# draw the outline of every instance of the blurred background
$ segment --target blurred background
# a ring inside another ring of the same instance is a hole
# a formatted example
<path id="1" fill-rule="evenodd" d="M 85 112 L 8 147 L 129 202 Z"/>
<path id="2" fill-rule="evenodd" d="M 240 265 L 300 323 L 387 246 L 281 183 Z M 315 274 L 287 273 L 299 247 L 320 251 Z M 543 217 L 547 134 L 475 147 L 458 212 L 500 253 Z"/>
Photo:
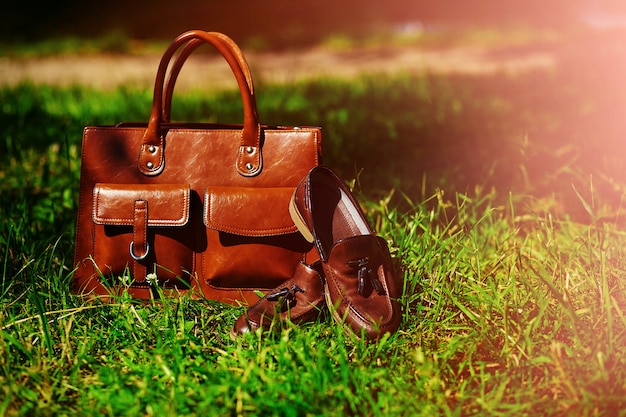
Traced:
<path id="1" fill-rule="evenodd" d="M 325 160 L 372 198 L 380 198 L 394 188 L 416 203 L 440 189 L 469 194 L 494 188 L 499 196 L 527 196 L 527 210 L 551 209 L 580 219 L 619 218 L 626 193 L 626 170 L 622 161 L 626 144 L 626 2 L 617 0 L 465 0 L 385 0 L 313 0 L 302 2 L 276 0 L 215 0 L 175 2 L 159 0 L 39 1 L 11 2 L 3 6 L 0 29 L 0 83 L 14 87 L 24 83 L 83 88 L 135 88 L 149 92 L 161 52 L 177 34 L 193 28 L 225 32 L 241 45 L 250 63 L 258 88 L 262 121 L 269 124 L 320 124 L 325 130 Z M 50 99 L 27 99 L 45 94 L 33 88 L 26 94 L 18 89 L 5 98 L 3 118 L 16 126 L 17 136 L 6 135 L 4 148 L 16 149 L 23 126 L 39 124 L 29 106 L 37 106 L 37 112 L 71 120 L 70 145 L 80 140 L 80 126 L 98 121 L 115 124 L 114 117 L 145 118 L 149 99 L 133 106 L 130 94 L 122 96 L 117 115 L 112 109 L 105 120 L 101 103 L 90 105 L 85 92 L 51 110 Z M 217 56 L 187 63 L 177 91 L 200 88 L 202 100 L 208 89 L 222 86 L 235 87 L 227 68 Z M 211 121 L 238 122 L 240 109 L 223 104 L 238 101 L 236 93 L 224 100 L 189 101 L 183 119 L 194 116 Z M 75 117 L 66 112 L 78 106 Z"/>
<path id="2" fill-rule="evenodd" d="M 626 24 L 626 3 L 618 0 L 527 0 L 522 2 L 510 0 L 470 0 L 466 1 L 444 0 L 435 2 L 427 0 L 388 0 L 384 1 L 366 0 L 314 0 L 303 2 L 276 0 L 192 0 L 183 2 L 135 0 L 82 1 L 74 0 L 43 1 L 36 0 L 29 2 L 11 1 L 4 5 L 0 34 L 4 39 L 23 41 L 62 36 L 97 36 L 111 32 L 121 32 L 130 37 L 144 39 L 164 38 L 168 39 L 185 30 L 198 28 L 222 31 L 242 41 L 261 36 L 273 45 L 288 45 L 316 42 L 332 33 L 362 34 L 391 27 L 421 25 L 425 27 L 446 25 L 529 25 L 537 27 L 567 28 L 584 24 L 594 26 L 613 26 Z"/>

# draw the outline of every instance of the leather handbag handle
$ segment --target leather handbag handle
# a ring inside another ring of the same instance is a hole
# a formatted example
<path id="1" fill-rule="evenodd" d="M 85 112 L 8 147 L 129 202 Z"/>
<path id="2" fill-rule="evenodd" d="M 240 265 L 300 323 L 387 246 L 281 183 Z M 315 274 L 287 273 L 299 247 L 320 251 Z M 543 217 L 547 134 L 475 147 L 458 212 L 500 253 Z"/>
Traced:
<path id="1" fill-rule="evenodd" d="M 207 32 L 199 30 L 192 30 L 179 35 L 166 50 L 160 62 L 155 82 L 152 110 L 150 118 L 140 151 L 138 162 L 138 169 L 145 175 L 153 176 L 161 173 L 165 166 L 164 141 L 161 126 L 162 122 L 165 78 L 167 70 L 174 55 L 181 46 L 193 43 L 194 47 L 187 46 L 187 56 L 201 43 L 208 43 L 215 47 L 224 57 L 230 65 L 239 87 L 243 104 L 244 120 L 241 138 L 236 158 L 236 167 L 239 174 L 245 176 L 256 176 L 262 171 L 261 138 L 261 126 L 259 120 L 249 68 L 241 51 L 236 44 L 225 35 L 214 32 Z M 178 67 L 182 67 L 183 59 Z"/>
<path id="2" fill-rule="evenodd" d="M 169 122 L 171 118 L 171 112 L 172 100 L 174 88 L 183 65 L 191 54 L 200 46 L 205 42 L 195 39 L 188 42 L 182 49 L 175 59 L 165 84 L 163 99 L 162 122 Z M 224 49 L 220 51 L 231 66 L 239 66 L 239 62 L 232 54 L 229 48 L 238 49 L 237 45 L 228 37 L 222 33 L 212 32 L 216 39 L 224 43 Z M 239 69 L 244 73 L 250 91 L 254 91 L 254 87 L 252 81 L 252 77 L 248 66 Z"/>

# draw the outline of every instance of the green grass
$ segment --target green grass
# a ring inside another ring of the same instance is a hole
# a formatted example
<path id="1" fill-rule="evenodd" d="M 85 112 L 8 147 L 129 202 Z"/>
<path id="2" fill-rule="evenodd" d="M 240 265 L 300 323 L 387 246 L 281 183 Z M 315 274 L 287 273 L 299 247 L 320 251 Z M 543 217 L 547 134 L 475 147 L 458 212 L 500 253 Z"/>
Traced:
<path id="1" fill-rule="evenodd" d="M 80 54 L 84 55 L 101 53 L 110 54 L 126 54 L 138 51 L 138 49 L 149 50 L 155 45 L 141 43 L 132 41 L 126 34 L 118 31 L 114 31 L 107 34 L 97 37 L 89 39 L 69 36 L 67 37 L 46 39 L 35 42 L 0 42 L 0 56 L 4 56 L 24 58 Z"/>
<path id="2" fill-rule="evenodd" d="M 299 327 L 290 325 L 274 336 L 259 337 L 255 334 L 232 342 L 227 335 L 241 309 L 187 298 L 140 306 L 123 297 L 111 304 L 85 304 L 67 292 L 70 272 L 63 262 L 69 251 L 52 242 L 24 260 L 21 269 L 3 281 L 3 311 L 0 316 L 1 384 L 5 400 L 2 407 L 9 415 L 92 414 L 105 415 L 323 415 L 463 415 L 477 413 L 487 415 L 589 414 L 612 415 L 626 406 L 624 393 L 626 329 L 623 282 L 625 234 L 613 225 L 578 225 L 571 222 L 558 222 L 547 214 L 532 221 L 518 218 L 507 206 L 493 206 L 495 195 L 459 196 L 455 203 L 434 197 L 435 205 L 420 204 L 404 215 L 373 201 L 366 207 L 382 234 L 394 242 L 394 252 L 401 255 L 405 277 L 404 322 L 400 333 L 373 345 L 354 339 L 328 320 Z M 450 205 L 457 211 L 454 217 L 442 222 Z"/>
<path id="3" fill-rule="evenodd" d="M 228 331 L 243 309 L 187 297 L 139 305 L 123 295 L 110 304 L 86 303 L 68 292 L 72 271 L 73 234 L 81 132 L 83 125 L 147 120 L 151 93 L 127 88 L 104 92 L 79 87 L 64 89 L 27 85 L 0 89 L 0 305 L 0 415 L 488 415 L 492 416 L 579 415 L 614 416 L 626 410 L 626 273 L 626 234 L 621 209 L 626 180 L 621 169 L 620 121 L 605 125 L 601 121 L 625 100 L 580 75 L 568 73 L 486 78 L 409 76 L 362 78 L 351 83 L 327 80 L 291 85 L 259 85 L 259 111 L 265 123 L 320 124 L 325 128 L 325 161 L 353 185 L 373 226 L 389 241 L 404 281 L 402 330 L 374 344 L 356 340 L 328 319 L 301 326 L 289 325 L 273 334 L 253 334 L 232 341 Z M 242 112 L 234 91 L 211 96 L 193 92 L 175 98 L 174 119 L 237 122 Z M 571 81 L 554 88 L 563 75 Z"/>

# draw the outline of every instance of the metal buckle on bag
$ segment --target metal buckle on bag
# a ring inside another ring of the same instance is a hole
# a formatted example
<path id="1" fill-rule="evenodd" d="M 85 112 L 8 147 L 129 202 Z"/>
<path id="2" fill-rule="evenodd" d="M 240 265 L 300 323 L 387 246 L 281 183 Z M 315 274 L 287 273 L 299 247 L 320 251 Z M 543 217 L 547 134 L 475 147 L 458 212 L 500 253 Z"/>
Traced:
<path id="1" fill-rule="evenodd" d="M 137 261 L 140 261 L 144 259 L 148 256 L 150 250 L 150 246 L 148 242 L 146 242 L 146 249 L 144 254 L 140 256 L 136 256 L 134 253 L 134 243 L 132 240 L 130 243 L 129 251 L 130 249 L 130 254 L 133 259 Z"/>

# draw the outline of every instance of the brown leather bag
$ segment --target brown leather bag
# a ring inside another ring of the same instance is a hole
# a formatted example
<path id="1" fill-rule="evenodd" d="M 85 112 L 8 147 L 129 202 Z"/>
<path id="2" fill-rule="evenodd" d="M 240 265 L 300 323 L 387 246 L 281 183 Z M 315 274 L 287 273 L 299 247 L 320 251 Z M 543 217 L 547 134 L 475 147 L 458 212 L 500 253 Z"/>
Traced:
<path id="1" fill-rule="evenodd" d="M 83 136 L 73 291 L 80 294 L 106 296 L 126 290 L 136 298 L 149 298 L 158 284 L 168 293 L 191 291 L 206 298 L 228 302 L 250 304 L 258 299 L 256 291 L 274 288 L 291 277 L 298 262 L 315 258 L 314 249 L 299 234 L 288 213 L 289 200 L 295 187 L 310 169 L 318 164 L 321 151 L 321 129 L 316 127 L 273 127 L 260 125 L 249 67 L 237 45 L 225 35 L 213 32 L 189 31 L 177 37 L 163 55 L 157 72 L 151 115 L 148 123 L 121 123 L 115 126 L 86 127 Z M 244 120 L 242 125 L 221 125 L 190 123 L 170 123 L 169 116 L 173 89 L 180 69 L 191 52 L 204 42 L 213 45 L 228 62 L 236 78 L 243 102 Z"/>

